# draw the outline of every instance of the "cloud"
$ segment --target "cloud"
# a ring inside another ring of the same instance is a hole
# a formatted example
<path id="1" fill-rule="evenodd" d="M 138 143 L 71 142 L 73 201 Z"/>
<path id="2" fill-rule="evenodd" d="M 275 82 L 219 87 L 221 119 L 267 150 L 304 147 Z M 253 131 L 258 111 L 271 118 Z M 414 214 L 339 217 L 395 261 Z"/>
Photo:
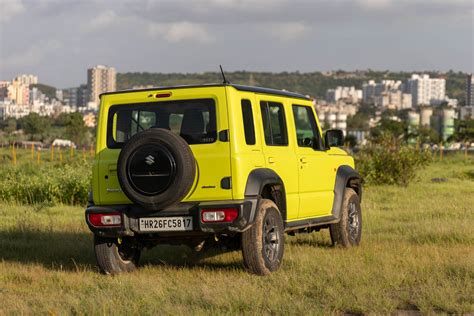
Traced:
<path id="1" fill-rule="evenodd" d="M 21 13 L 25 10 L 25 6 L 21 0 L 0 0 L 0 23 L 6 22 L 10 21 L 13 17 Z"/>
<path id="2" fill-rule="evenodd" d="M 311 29 L 309 25 L 302 22 L 286 22 L 284 23 L 270 23 L 260 26 L 259 29 L 269 34 L 275 38 L 285 41 L 295 40 L 300 38 L 307 34 Z"/>
<path id="3" fill-rule="evenodd" d="M 4 58 L 5 65 L 7 65 L 11 68 L 18 67 L 25 67 L 35 66 L 47 59 L 48 56 L 55 51 L 60 49 L 63 47 L 62 43 L 56 40 L 47 40 L 30 46 L 27 50 L 13 54 Z"/>
<path id="4" fill-rule="evenodd" d="M 392 4 L 392 0 L 358 0 L 357 3 L 362 7 L 366 9 L 372 10 L 379 9 L 385 9 L 391 6 Z"/>
<path id="5" fill-rule="evenodd" d="M 109 26 L 115 23 L 119 18 L 117 14 L 113 11 L 112 10 L 108 10 L 106 11 L 101 13 L 92 19 L 89 23 L 84 26 L 84 30 L 89 31 L 93 31 L 101 29 Z"/>
<path id="6" fill-rule="evenodd" d="M 209 33 L 207 29 L 203 25 L 195 23 L 187 22 L 178 22 L 176 23 L 149 23 L 148 30 L 149 34 L 153 37 L 162 37 L 170 42 L 194 41 L 197 42 L 209 42 L 213 40 L 213 37 Z"/>
<path id="7" fill-rule="evenodd" d="M 124 71 L 176 71 L 188 72 L 214 70 L 217 59 L 231 69 L 264 70 L 274 71 L 287 70 L 307 71 L 345 68 L 412 69 L 434 68 L 472 71 L 472 34 L 473 0 L 139 0 L 81 0 L 0 0 L 0 22 L 0 39 L 0 73 L 5 79 L 14 76 L 17 72 L 30 70 L 60 86 L 69 86 L 83 80 L 84 70 L 87 66 L 99 63 L 111 64 Z"/>

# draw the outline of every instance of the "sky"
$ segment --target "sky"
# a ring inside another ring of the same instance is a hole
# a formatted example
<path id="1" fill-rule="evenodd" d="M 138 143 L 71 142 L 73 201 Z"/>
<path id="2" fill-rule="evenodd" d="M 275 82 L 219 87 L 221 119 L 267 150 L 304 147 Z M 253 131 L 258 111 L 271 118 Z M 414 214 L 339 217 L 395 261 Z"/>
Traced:
<path id="1" fill-rule="evenodd" d="M 0 0 L 0 80 L 10 80 L 19 73 L 38 74 L 40 82 L 62 88 L 77 86 L 86 82 L 87 69 L 98 64 L 113 66 L 120 72 L 179 72 L 188 73 L 218 70 L 219 63 L 228 71 L 242 70 L 253 71 L 298 71 L 302 72 L 367 69 L 400 71 L 447 70 L 474 72 L 474 0 L 133 0 Z"/>

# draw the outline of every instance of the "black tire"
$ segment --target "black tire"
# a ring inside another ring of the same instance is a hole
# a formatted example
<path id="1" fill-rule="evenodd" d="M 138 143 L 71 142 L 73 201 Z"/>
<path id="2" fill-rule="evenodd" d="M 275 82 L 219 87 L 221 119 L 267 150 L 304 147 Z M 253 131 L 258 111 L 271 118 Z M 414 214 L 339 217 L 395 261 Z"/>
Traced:
<path id="1" fill-rule="evenodd" d="M 132 241 L 128 239 L 123 239 L 119 245 L 118 238 L 105 238 L 97 236 L 94 236 L 94 249 L 97 262 L 101 272 L 105 274 L 117 274 L 125 272 L 131 272 L 135 270 L 139 261 L 141 251 L 137 248 L 133 247 Z"/>
<path id="2" fill-rule="evenodd" d="M 262 199 L 259 205 L 254 224 L 248 229 L 242 233 L 242 251 L 245 268 L 250 272 L 257 275 L 267 275 L 279 269 L 282 261 L 284 250 L 284 230 L 282 218 L 278 208 L 272 200 Z"/>
<path id="3" fill-rule="evenodd" d="M 350 188 L 346 188 L 344 194 L 341 212 L 341 217 L 340 222 L 330 225 L 330 234 L 333 245 L 340 245 L 344 247 L 358 246 L 361 240 L 362 226 L 362 216 L 359 197 L 355 191 Z"/>
<path id="4" fill-rule="evenodd" d="M 184 139 L 166 129 L 152 128 L 136 134 L 125 144 L 119 155 L 117 171 L 120 185 L 125 195 L 132 201 L 149 210 L 158 210 L 163 209 L 180 201 L 188 194 L 194 182 L 196 171 L 196 164 L 192 151 Z"/>

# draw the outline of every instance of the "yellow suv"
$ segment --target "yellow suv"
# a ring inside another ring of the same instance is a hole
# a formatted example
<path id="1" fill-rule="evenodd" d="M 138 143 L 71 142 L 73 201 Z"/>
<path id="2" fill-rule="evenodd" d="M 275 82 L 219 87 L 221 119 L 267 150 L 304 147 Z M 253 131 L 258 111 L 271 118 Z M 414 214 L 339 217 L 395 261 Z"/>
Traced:
<path id="1" fill-rule="evenodd" d="M 198 250 L 217 242 L 241 249 L 246 270 L 259 275 L 265 275 L 277 270 L 281 265 L 284 249 L 284 233 L 307 232 L 329 227 L 333 243 L 348 247 L 360 244 L 362 223 L 360 203 L 362 190 L 360 177 L 354 168 L 354 160 L 342 149 L 343 135 L 340 130 L 329 130 L 323 136 L 311 99 L 301 94 L 278 90 L 224 83 L 207 85 L 163 87 L 153 89 L 121 91 L 101 95 L 92 189 L 86 213 L 86 221 L 94 236 L 94 246 L 97 262 L 102 272 L 112 274 L 135 270 L 141 251 L 159 244 L 186 244 Z"/>

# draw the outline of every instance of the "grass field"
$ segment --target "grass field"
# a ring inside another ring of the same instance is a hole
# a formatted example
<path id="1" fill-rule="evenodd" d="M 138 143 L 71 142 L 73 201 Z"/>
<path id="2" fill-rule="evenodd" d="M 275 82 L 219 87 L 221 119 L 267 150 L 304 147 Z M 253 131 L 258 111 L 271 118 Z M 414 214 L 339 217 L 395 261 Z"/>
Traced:
<path id="1" fill-rule="evenodd" d="M 379 186 L 366 188 L 363 199 L 363 240 L 360 247 L 352 249 L 332 248 L 328 231 L 287 237 L 284 261 L 281 270 L 268 277 L 259 277 L 247 274 L 243 269 L 239 252 L 222 253 L 216 252 L 203 254 L 200 260 L 188 248 L 161 246 L 145 252 L 139 272 L 112 277 L 98 274 L 92 250 L 92 237 L 85 224 L 81 207 L 40 205 L 28 206 L 0 204 L 0 314 L 23 313 L 62 314 L 67 313 L 90 314 L 224 314 L 247 313 L 258 314 L 399 313 L 474 313 L 474 161 L 465 162 L 461 158 L 451 157 L 441 162 L 436 162 L 420 173 L 419 180 L 406 188 L 400 187 Z M 446 178 L 447 182 L 432 182 L 431 178 Z"/>

